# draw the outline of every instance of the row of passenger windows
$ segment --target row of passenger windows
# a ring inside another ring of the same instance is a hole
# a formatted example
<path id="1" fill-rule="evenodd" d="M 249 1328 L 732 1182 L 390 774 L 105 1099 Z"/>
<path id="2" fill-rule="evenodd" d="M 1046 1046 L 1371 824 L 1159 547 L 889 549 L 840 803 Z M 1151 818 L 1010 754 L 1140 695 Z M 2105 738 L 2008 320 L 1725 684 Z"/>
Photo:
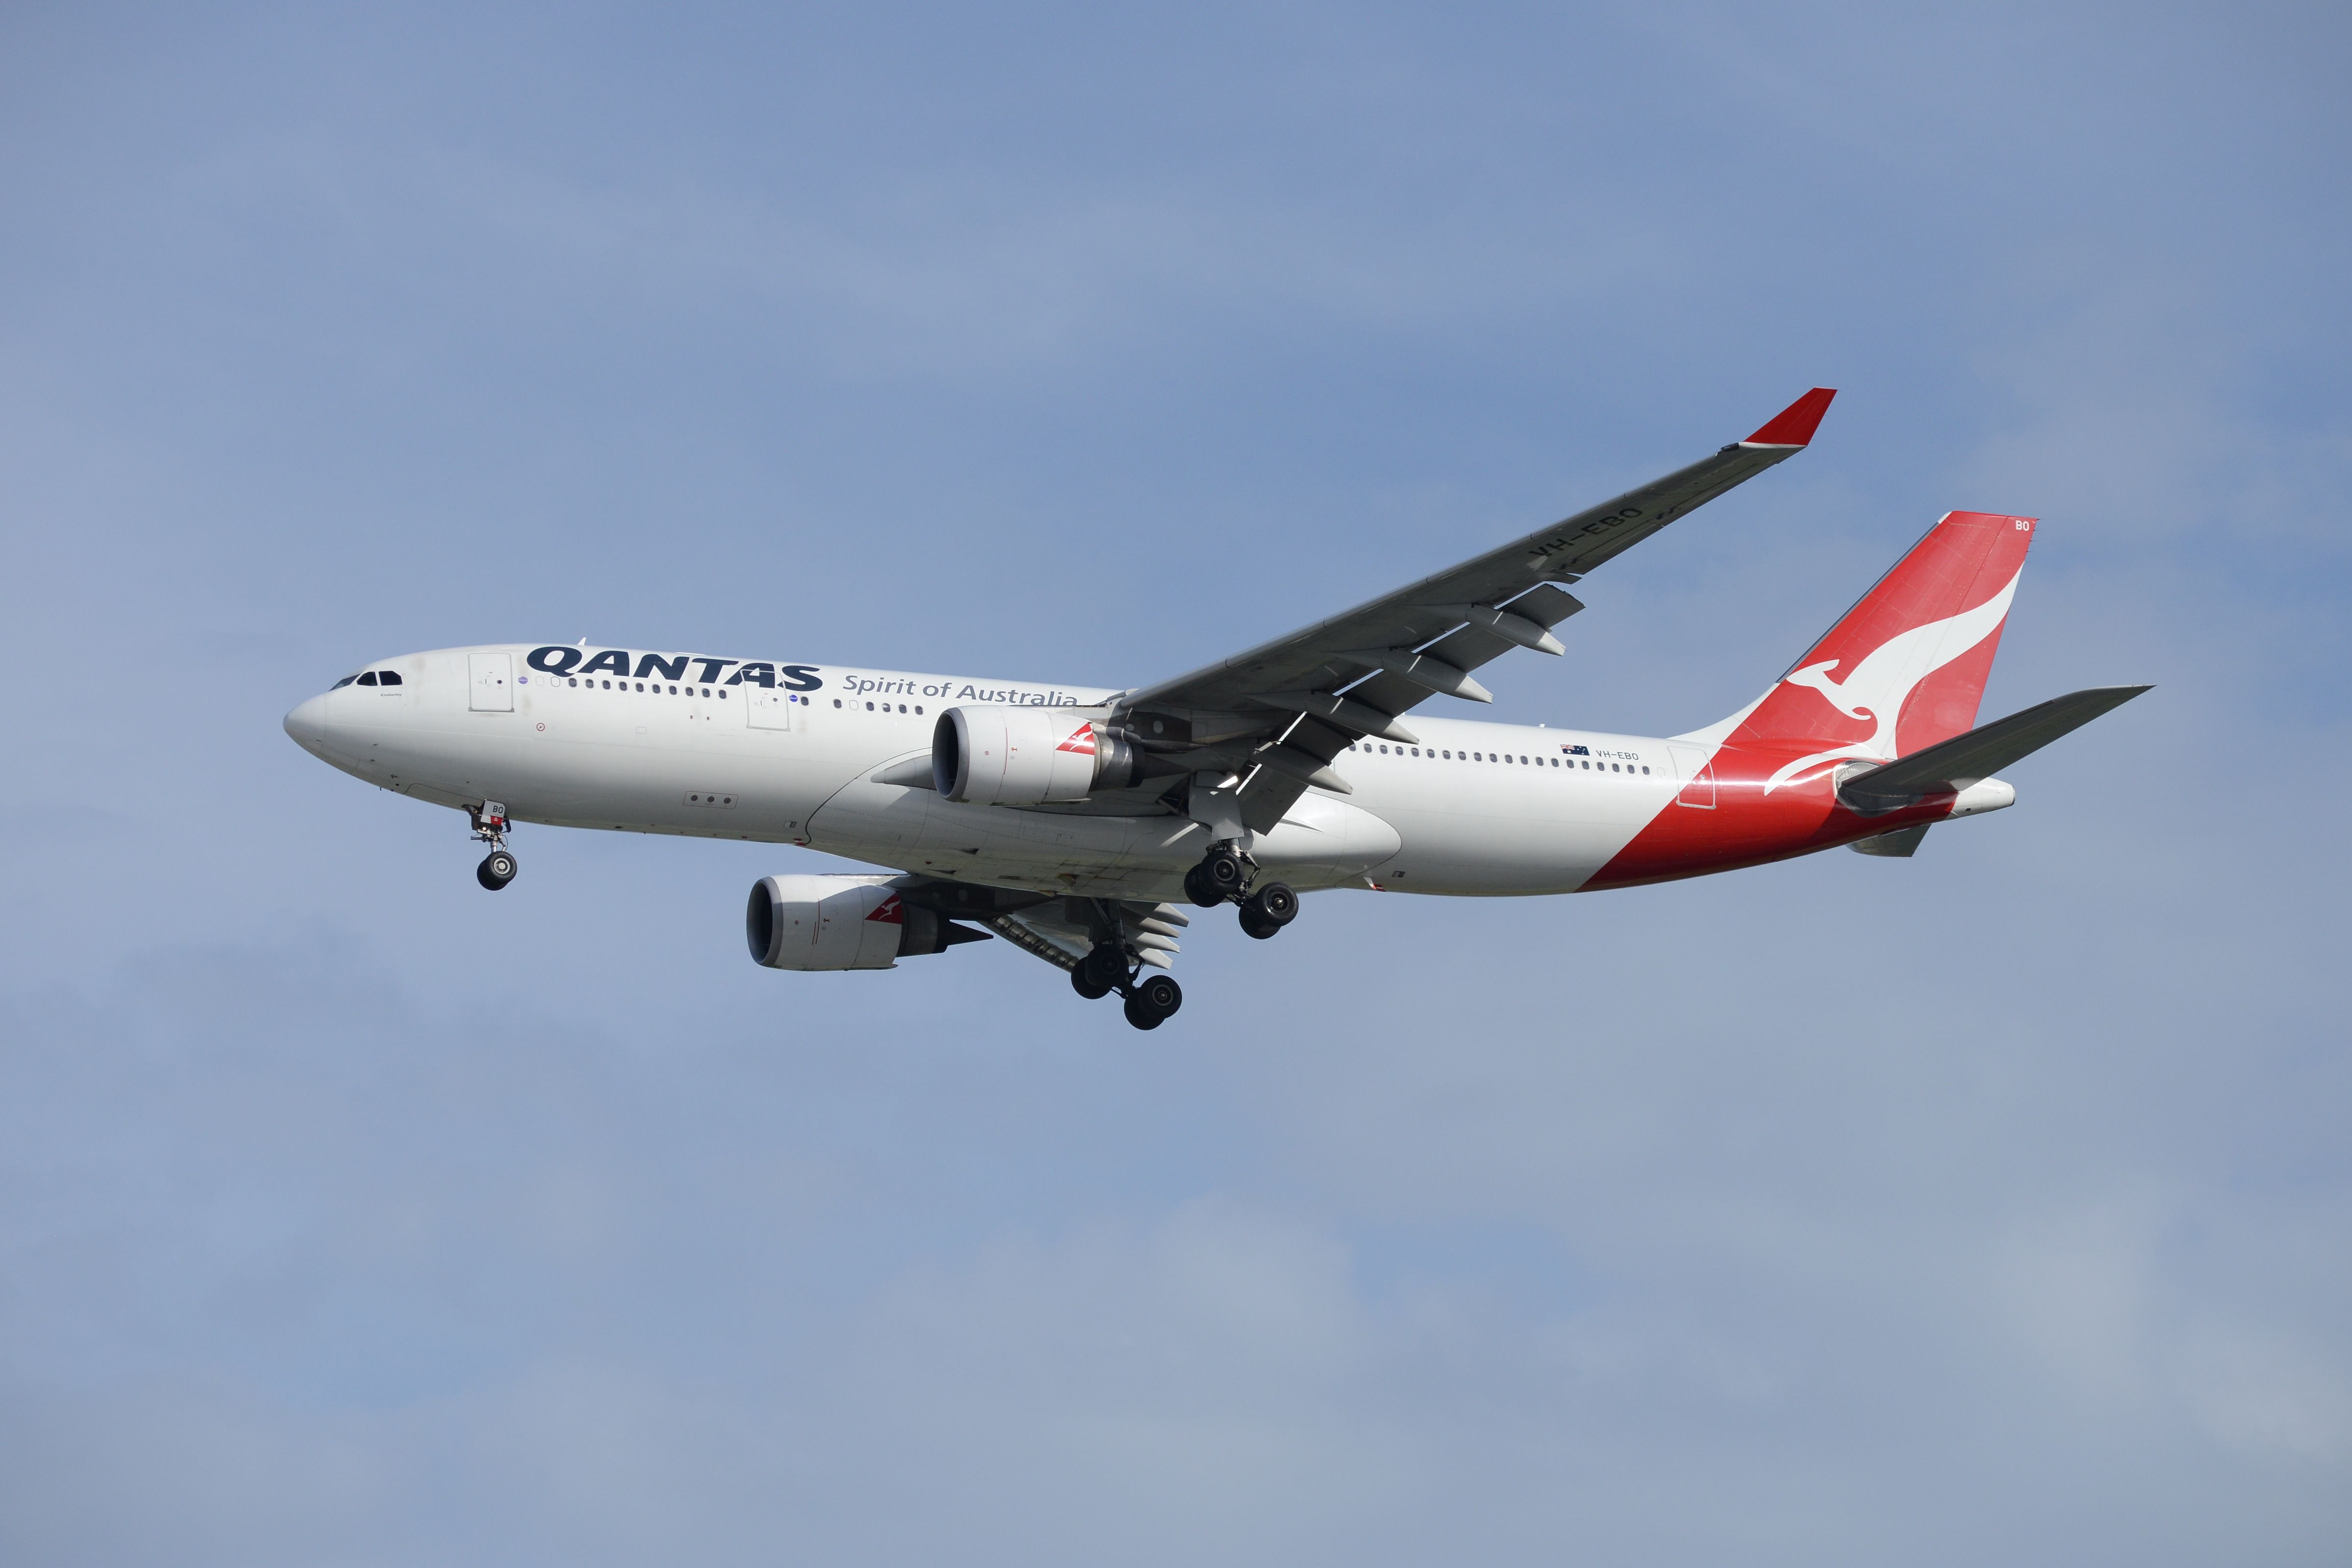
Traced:
<path id="1" fill-rule="evenodd" d="M 663 694 L 665 688 L 662 682 L 656 681 L 651 686 L 652 694 Z M 705 699 L 714 696 L 713 688 L 704 687 L 699 689 L 699 695 Z M 634 690 L 644 693 L 648 689 L 646 682 L 635 682 Z M 697 688 L 690 684 L 684 689 L 684 695 L 691 697 L 697 695 Z M 583 683 L 577 678 L 566 678 L 567 686 L 579 687 Z M 679 685 L 668 685 L 666 689 L 671 695 L 680 694 Z M 625 692 L 631 689 L 632 682 L 623 679 L 618 688 Z M 600 682 L 593 678 L 584 682 L 593 690 L 600 686 Z M 614 689 L 614 682 L 606 679 L 601 682 L 601 687 L 605 689 Z M 716 690 L 717 699 L 725 700 L 730 694 L 723 688 Z"/>
<path id="2" fill-rule="evenodd" d="M 656 681 L 650 687 L 653 694 L 680 694 L 680 687 Z M 634 682 L 624 679 L 619 684 L 619 689 L 644 692 L 648 689 L 647 682 Z M 585 684 L 591 689 L 613 689 L 614 680 L 589 679 Z M 813 700 L 798 693 L 788 693 L 785 700 L 804 703 Z M 399 684 L 399 676 L 387 671 L 383 675 L 384 684 Z M 699 688 L 699 695 L 704 698 L 713 698 L 714 688 Z M 583 683 L 580 678 L 565 678 L 567 686 L 577 688 Z M 372 684 L 375 677 L 372 674 L 357 678 L 360 684 Z M 714 690 L 717 699 L 725 700 L 730 694 L 723 687 Z M 690 684 L 685 687 L 684 695 L 696 696 L 698 689 Z M 877 704 L 867 700 L 863 706 L 867 712 L 877 711 Z M 909 711 L 908 705 L 897 704 L 896 711 L 903 715 Z M 892 711 L 892 705 L 886 702 L 879 705 L 879 711 L 886 713 Z M 914 715 L 923 715 L 926 710 L 919 704 L 910 710 Z M 833 699 L 832 706 L 841 710 L 845 705 L 841 699 Z M 347 678 L 341 684 L 350 684 L 352 678 Z"/>
<path id="3" fill-rule="evenodd" d="M 335 683 L 335 689 L 354 685 L 365 687 L 397 687 L 404 684 L 402 676 L 395 671 L 387 669 L 380 671 L 371 670 L 353 676 L 347 676 Z"/>
<path id="4" fill-rule="evenodd" d="M 1524 754 L 1496 753 L 1412 747 L 1364 742 L 1351 744 L 1349 749 L 1398 755 L 1424 756 L 1433 760 L 1461 760 L 1561 768 L 1617 772 L 1647 775 L 1652 772 L 1649 766 L 1604 761 L 1597 765 L 1591 758 L 1530 757 Z"/>

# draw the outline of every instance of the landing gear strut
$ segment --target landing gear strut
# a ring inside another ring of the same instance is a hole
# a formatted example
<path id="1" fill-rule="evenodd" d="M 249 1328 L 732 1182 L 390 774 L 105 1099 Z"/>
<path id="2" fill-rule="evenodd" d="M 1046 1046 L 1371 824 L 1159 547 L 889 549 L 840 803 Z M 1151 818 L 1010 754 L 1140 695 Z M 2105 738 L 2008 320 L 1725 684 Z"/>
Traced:
<path id="1" fill-rule="evenodd" d="M 1181 1007 L 1181 987 L 1169 975 L 1144 970 L 1118 942 L 1100 942 L 1071 969 L 1072 986 L 1080 996 L 1097 1000 L 1117 991 L 1122 997 L 1126 1019 L 1138 1029 L 1154 1029 Z"/>
<path id="2" fill-rule="evenodd" d="M 476 874 L 478 884 L 488 890 L 498 891 L 508 885 L 519 872 L 519 862 L 506 847 L 505 836 L 508 824 L 503 803 L 485 802 L 478 808 L 468 807 L 474 839 L 491 845 L 491 852 L 478 864 Z"/>

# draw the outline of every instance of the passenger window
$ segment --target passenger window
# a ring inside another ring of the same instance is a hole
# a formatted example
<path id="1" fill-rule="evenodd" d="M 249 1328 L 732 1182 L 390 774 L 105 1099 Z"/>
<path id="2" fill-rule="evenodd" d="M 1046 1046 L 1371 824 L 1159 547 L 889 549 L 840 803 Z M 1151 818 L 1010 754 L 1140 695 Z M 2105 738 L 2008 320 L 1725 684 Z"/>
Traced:
<path id="1" fill-rule="evenodd" d="M 840 709 L 843 705 L 841 700 L 836 699 L 833 700 L 833 706 L 836 709 Z"/>
<path id="2" fill-rule="evenodd" d="M 668 694 L 674 695 L 677 694 L 677 688 L 673 685 L 668 687 Z"/>
<path id="3" fill-rule="evenodd" d="M 917 705 L 913 710 L 918 717 L 923 715 L 924 710 L 921 705 Z"/>
<path id="4" fill-rule="evenodd" d="M 373 687 L 378 684 L 376 672 L 369 671 L 361 675 L 357 679 L 357 684 L 362 686 Z"/>

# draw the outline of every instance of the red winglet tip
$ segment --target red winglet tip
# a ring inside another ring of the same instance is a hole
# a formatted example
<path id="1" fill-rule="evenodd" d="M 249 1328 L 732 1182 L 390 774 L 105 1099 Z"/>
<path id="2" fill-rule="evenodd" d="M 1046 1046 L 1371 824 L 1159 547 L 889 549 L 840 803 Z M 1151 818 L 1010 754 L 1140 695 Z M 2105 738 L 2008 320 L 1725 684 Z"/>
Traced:
<path id="1" fill-rule="evenodd" d="M 1747 445 L 1804 447 L 1809 445 L 1835 395 L 1835 389 L 1816 387 L 1807 392 L 1743 442 Z"/>

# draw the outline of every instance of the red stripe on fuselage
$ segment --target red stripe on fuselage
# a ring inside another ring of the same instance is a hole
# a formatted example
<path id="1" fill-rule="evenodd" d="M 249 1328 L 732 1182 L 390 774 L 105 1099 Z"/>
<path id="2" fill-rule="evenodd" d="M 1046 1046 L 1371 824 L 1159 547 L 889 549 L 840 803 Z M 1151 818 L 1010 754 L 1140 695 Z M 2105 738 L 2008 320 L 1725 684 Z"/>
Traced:
<path id="1" fill-rule="evenodd" d="M 1675 802 L 1668 805 L 1583 887 L 1589 891 L 1688 878 L 1785 859 L 1947 816 L 1953 799 L 1948 795 L 1889 814 L 1864 818 L 1835 801 L 1833 778 L 1842 762 L 1823 763 L 1768 791 L 1766 785 L 1776 771 L 1809 753 L 1804 749 L 1762 750 L 1726 746 L 1716 751 L 1709 764 L 1715 781 L 1713 810 Z"/>

